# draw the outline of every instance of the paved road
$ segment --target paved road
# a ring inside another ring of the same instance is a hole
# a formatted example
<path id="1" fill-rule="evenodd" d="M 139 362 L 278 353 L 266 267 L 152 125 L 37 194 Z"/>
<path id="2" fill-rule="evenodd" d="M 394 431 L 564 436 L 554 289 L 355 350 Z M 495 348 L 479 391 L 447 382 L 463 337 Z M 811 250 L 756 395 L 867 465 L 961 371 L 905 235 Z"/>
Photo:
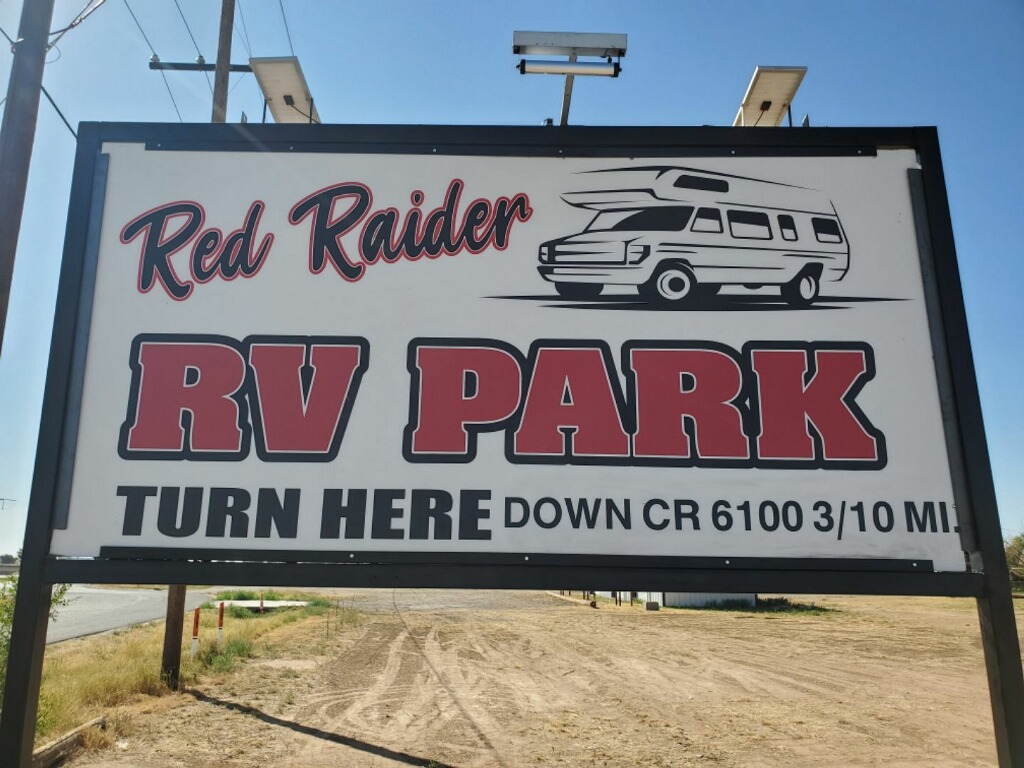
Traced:
<path id="1" fill-rule="evenodd" d="M 119 628 L 162 618 L 166 613 L 167 589 L 113 589 L 74 585 L 68 593 L 70 603 L 59 610 L 57 618 L 49 623 L 46 643 L 51 643 Z M 210 597 L 204 592 L 189 590 L 187 594 L 186 609 L 190 610 Z"/>
<path id="2" fill-rule="evenodd" d="M 71 604 L 59 609 L 57 619 L 49 624 L 46 642 L 51 643 L 163 618 L 166 611 L 166 589 L 111 589 L 74 584 L 68 594 Z M 337 599 L 343 605 L 371 612 L 508 610 L 536 608 L 537 604 L 557 605 L 557 601 L 541 593 L 510 592 L 499 590 L 415 590 L 371 589 L 353 590 L 333 589 L 321 591 Z M 212 597 L 207 593 L 189 589 L 187 596 L 187 612 Z"/>

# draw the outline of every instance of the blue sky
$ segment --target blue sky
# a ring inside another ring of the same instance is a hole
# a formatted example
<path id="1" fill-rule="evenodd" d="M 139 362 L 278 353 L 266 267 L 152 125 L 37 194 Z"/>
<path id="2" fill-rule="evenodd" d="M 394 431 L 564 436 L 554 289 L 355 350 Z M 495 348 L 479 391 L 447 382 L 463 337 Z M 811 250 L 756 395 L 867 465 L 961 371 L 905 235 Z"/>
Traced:
<path id="1" fill-rule="evenodd" d="M 1024 118 L 1024 5 L 1017 0 L 857 2 L 584 2 L 374 1 L 318 2 L 283 0 L 291 37 L 324 122 L 535 125 L 560 112 L 561 78 L 519 76 L 510 47 L 513 29 L 625 32 L 630 39 L 621 79 L 577 79 L 570 122 L 583 125 L 729 125 L 755 65 L 803 65 L 809 70 L 794 104 L 794 117 L 808 113 L 815 126 L 938 126 L 983 405 L 1004 533 L 1024 530 L 1024 476 L 1021 467 L 1024 408 L 1015 380 L 1023 375 L 1024 321 L 1020 203 L 1024 198 L 1024 149 L 1019 138 Z M 12 499 L 0 513 L 0 553 L 20 547 L 28 502 L 75 142 L 52 108 L 42 101 L 0 372 L 0 497 Z M 122 0 L 110 0 L 50 52 L 44 83 L 70 121 L 179 121 L 161 77 L 146 66 L 151 53 Z M 291 51 L 277 1 L 239 0 L 232 59 L 260 56 L 288 55 Z M 192 61 L 197 53 L 173 0 L 128 0 L 157 53 L 165 61 Z M 211 92 L 203 74 L 168 72 L 169 83 L 184 122 L 209 121 Z M 219 3 L 212 0 L 178 0 L 201 52 L 211 62 L 215 58 Z M 233 75 L 228 120 L 260 119 L 262 101 L 252 75 Z M 14 36 L 20 15 L 20 2 L 0 3 L 0 26 Z M 67 24 L 86 0 L 57 0 L 53 28 Z M 0 78 L 6 84 L 12 55 L 0 50 Z"/>

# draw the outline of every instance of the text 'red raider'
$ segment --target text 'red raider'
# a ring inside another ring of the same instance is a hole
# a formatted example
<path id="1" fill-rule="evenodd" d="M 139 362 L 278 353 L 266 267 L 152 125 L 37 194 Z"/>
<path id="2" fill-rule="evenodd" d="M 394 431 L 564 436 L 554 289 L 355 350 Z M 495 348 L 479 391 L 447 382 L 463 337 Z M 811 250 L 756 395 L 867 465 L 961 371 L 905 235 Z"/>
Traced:
<path id="1" fill-rule="evenodd" d="M 491 199 L 477 198 L 464 204 L 462 198 L 466 182 L 454 178 L 448 185 L 441 205 L 426 211 L 421 208 L 426 199 L 423 190 L 410 192 L 410 206 L 403 215 L 394 206 L 373 211 L 373 192 L 365 183 L 352 181 L 331 185 L 306 196 L 291 208 L 287 222 L 293 226 L 309 221 L 308 263 L 311 274 L 321 274 L 329 264 L 344 281 L 355 282 L 363 278 L 366 268 L 375 264 L 482 252 L 489 249 L 503 251 L 508 247 L 513 223 L 527 221 L 533 212 L 525 192 Z M 138 292 L 147 293 L 159 284 L 169 297 L 180 302 L 189 298 L 197 286 L 217 279 L 254 278 L 265 264 L 275 240 L 274 233 L 259 234 L 266 203 L 258 199 L 251 204 L 241 226 L 226 235 L 217 227 L 206 227 L 206 211 L 198 201 L 183 200 L 162 204 L 133 218 L 120 232 L 121 244 L 139 243 Z"/>
<path id="2" fill-rule="evenodd" d="M 875 374 L 873 349 L 861 342 L 749 342 L 740 351 L 712 342 L 628 341 L 619 351 L 619 377 L 610 347 L 601 340 L 537 340 L 525 352 L 495 339 L 415 338 L 408 345 L 408 417 L 401 443 L 407 462 L 472 463 L 480 439 L 502 439 L 509 463 L 879 469 L 886 464 L 885 438 L 857 403 L 858 395 Z M 253 450 L 261 461 L 316 462 L 336 459 L 364 376 L 371 364 L 370 343 L 362 337 L 251 336 L 242 341 L 218 335 L 146 335 L 135 337 L 130 354 L 132 377 L 126 418 L 120 432 L 119 456 L 131 460 L 241 461 Z"/>

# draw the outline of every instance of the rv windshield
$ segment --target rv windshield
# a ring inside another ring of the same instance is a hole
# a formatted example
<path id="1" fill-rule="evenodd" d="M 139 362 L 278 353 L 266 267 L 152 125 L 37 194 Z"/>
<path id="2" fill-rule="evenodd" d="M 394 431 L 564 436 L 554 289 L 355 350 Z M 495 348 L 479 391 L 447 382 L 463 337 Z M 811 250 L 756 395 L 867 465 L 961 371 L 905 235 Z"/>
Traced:
<path id="1" fill-rule="evenodd" d="M 694 210 L 694 206 L 659 206 L 640 210 L 618 211 L 609 211 L 598 214 L 588 227 L 586 231 L 681 231 L 686 227 Z"/>

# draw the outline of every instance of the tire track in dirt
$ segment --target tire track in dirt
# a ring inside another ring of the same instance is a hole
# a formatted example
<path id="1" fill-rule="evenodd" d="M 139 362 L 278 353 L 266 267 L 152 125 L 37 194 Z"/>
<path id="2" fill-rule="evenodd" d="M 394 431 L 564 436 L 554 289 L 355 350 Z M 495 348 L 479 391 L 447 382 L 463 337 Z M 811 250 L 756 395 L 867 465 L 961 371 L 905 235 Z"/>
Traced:
<path id="1" fill-rule="evenodd" d="M 483 676 L 473 672 L 482 668 L 477 665 L 468 665 L 459 661 L 459 649 L 453 648 L 443 652 L 438 638 L 439 627 L 433 626 L 420 638 L 410 630 L 410 635 L 422 662 L 429 669 L 428 681 L 440 686 L 446 696 L 440 697 L 451 702 L 463 722 L 482 745 L 484 749 L 476 748 L 477 760 L 473 764 L 508 766 L 502 746 L 501 727 L 487 709 L 490 690 L 482 684 Z M 410 626 L 395 605 L 395 614 L 408 630 Z M 428 692 L 425 685 L 423 692 L 437 696 L 437 691 Z M 479 655 L 479 643 L 473 651 Z M 469 745 L 462 744 L 463 751 Z M 447 714 L 455 715 L 450 709 Z"/>
<path id="2" fill-rule="evenodd" d="M 480 676 L 457 673 L 459 655 L 468 649 L 455 647 L 443 650 L 437 626 L 451 621 L 435 614 L 416 615 L 411 625 L 397 609 L 392 615 L 376 617 L 353 646 L 325 665 L 324 688 L 332 692 L 309 697 L 296 715 L 296 720 L 320 722 L 323 729 L 400 751 L 421 749 L 424 743 L 444 744 L 447 753 L 463 765 L 508 766 L 499 744 L 501 727 L 477 701 L 485 696 Z"/>

